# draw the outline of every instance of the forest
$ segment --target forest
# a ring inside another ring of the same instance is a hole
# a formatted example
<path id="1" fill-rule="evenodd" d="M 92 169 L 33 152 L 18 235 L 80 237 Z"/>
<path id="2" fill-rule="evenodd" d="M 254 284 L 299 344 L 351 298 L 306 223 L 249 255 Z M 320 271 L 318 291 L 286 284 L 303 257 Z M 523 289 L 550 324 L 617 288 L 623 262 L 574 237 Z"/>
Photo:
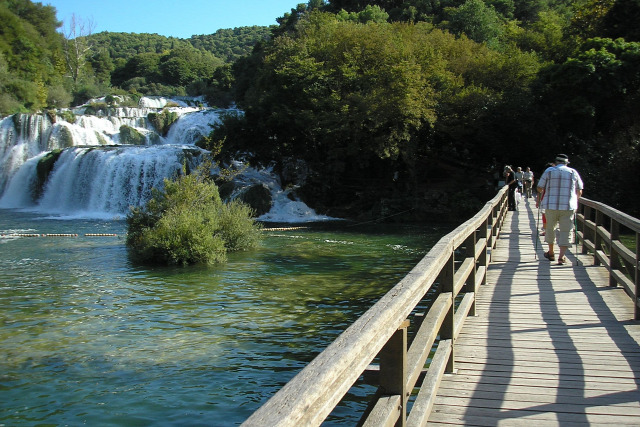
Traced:
<path id="1" fill-rule="evenodd" d="M 229 114 L 202 144 L 222 151 L 223 159 L 241 154 L 255 164 L 275 164 L 285 184 L 300 184 L 299 195 L 318 212 L 340 217 L 403 220 L 468 218 L 494 193 L 504 165 L 531 167 L 538 177 L 556 153 L 566 153 L 585 181 L 585 197 L 602 201 L 633 215 L 640 216 L 640 202 L 635 195 L 640 184 L 640 49 L 640 0 L 311 0 L 282 15 L 273 27 L 247 27 L 180 39 L 147 34 L 93 33 L 80 21 L 61 25 L 53 7 L 25 0 L 0 0 L 0 115 L 67 107 L 106 94 L 161 95 L 203 95 L 212 106 L 238 105 L 243 114 Z"/>

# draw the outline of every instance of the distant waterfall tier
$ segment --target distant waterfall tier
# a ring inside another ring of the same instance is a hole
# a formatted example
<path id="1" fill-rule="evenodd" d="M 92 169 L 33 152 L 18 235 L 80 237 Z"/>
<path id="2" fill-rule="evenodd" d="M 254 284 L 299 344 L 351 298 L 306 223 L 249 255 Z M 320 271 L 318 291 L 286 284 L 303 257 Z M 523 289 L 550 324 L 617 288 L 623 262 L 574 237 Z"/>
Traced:
<path id="1" fill-rule="evenodd" d="M 165 178 L 173 178 L 185 166 L 193 170 L 208 151 L 197 148 L 196 144 L 203 136 L 208 136 L 224 115 L 242 115 L 241 111 L 235 109 L 223 110 L 205 107 L 200 99 L 178 98 L 142 98 L 136 106 L 119 105 L 126 97 L 113 97 L 94 100 L 68 110 L 51 111 L 45 114 L 17 114 L 0 120 L 0 209 L 27 209 L 63 217 L 106 218 L 121 217 L 129 212 L 130 206 L 142 206 L 150 199 L 152 188 L 162 189 Z M 243 166 L 237 169 L 242 172 L 224 187 L 228 198 L 239 198 L 252 207 L 261 220 L 275 222 L 304 222 L 330 219 L 317 214 L 296 196 L 294 185 L 283 189 L 277 175 L 269 168 L 259 170 Z"/>
<path id="2" fill-rule="evenodd" d="M 160 147 L 111 147 L 69 148 L 62 151 L 48 174 L 43 164 L 44 155 L 29 160 L 10 182 L 0 201 L 0 208 L 32 208 L 39 211 L 56 214 L 84 214 L 90 216 L 117 216 L 126 215 L 130 207 L 142 205 L 150 199 L 152 188 L 162 189 L 164 179 L 181 173 L 184 164 L 189 169 L 196 167 L 205 151 L 190 146 L 164 146 Z M 43 173 L 48 175 L 44 184 L 42 177 Z M 40 195 L 35 201 L 33 195 Z"/>

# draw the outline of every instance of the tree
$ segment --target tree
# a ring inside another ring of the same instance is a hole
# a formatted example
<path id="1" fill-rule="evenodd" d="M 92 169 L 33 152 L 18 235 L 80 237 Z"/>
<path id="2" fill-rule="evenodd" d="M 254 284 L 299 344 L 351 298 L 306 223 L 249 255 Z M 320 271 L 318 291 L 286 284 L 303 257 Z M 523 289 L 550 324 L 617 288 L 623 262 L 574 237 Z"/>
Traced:
<path id="1" fill-rule="evenodd" d="M 92 47 L 88 38 L 91 34 L 95 24 L 90 20 L 83 20 L 78 18 L 73 13 L 70 22 L 65 26 L 64 31 L 63 51 L 68 73 L 72 80 L 75 86 L 84 70 L 87 59 Z"/>
<path id="2" fill-rule="evenodd" d="M 346 12 L 343 8 L 337 15 L 338 19 L 344 21 L 348 21 L 364 23 L 372 22 L 381 23 L 387 22 L 389 15 L 377 5 L 375 6 L 367 5 L 362 11 L 358 12 Z"/>
<path id="3" fill-rule="evenodd" d="M 57 66 L 57 60 L 60 49 L 60 37 L 56 30 L 60 25 L 55 16 L 55 8 L 38 3 L 34 4 L 28 0 L 1 0 L 0 5 L 0 73 L 0 114 L 11 114 L 19 111 L 38 110 L 46 105 L 48 87 L 60 84 L 61 76 Z"/>
<path id="4" fill-rule="evenodd" d="M 210 264 L 225 262 L 227 251 L 241 251 L 250 249 L 256 246 L 260 237 L 260 227 L 251 217 L 251 209 L 240 202 L 222 203 L 216 185 L 208 179 L 205 168 L 200 168 L 197 172 L 164 181 L 164 191 L 155 190 L 152 199 L 143 207 L 133 208 L 127 218 L 128 233 L 126 243 L 134 259 L 142 263 L 153 264 L 183 265 L 199 263 Z"/>
<path id="5" fill-rule="evenodd" d="M 493 46 L 497 45 L 500 37 L 503 33 L 503 28 L 502 23 L 498 14 L 492 6 L 488 6 L 481 0 L 467 0 L 464 4 L 457 8 L 447 8 L 447 14 L 449 17 L 449 21 L 446 27 L 456 34 L 465 34 L 473 40 L 479 43 L 485 42 Z"/>
<path id="6" fill-rule="evenodd" d="M 640 183 L 637 171 L 640 166 L 640 80 L 640 43 L 617 39 L 596 38 L 585 41 L 578 54 L 563 63 L 547 67 L 540 75 L 535 95 L 540 99 L 539 111 L 546 111 L 553 118 L 555 126 L 554 133 L 559 136 L 566 151 L 573 153 L 575 164 L 587 172 L 585 178 L 599 184 L 588 190 L 591 197 L 633 214 L 640 212 L 640 203 L 636 197 L 630 197 Z"/>
<path id="7" fill-rule="evenodd" d="M 95 53 L 88 58 L 90 64 L 94 72 L 96 79 L 101 83 L 108 85 L 110 85 L 111 81 L 111 74 L 114 69 L 114 64 L 111 58 L 108 53 L 105 49 L 101 49 Z"/>
<path id="8" fill-rule="evenodd" d="M 588 138 L 600 132 L 607 132 L 623 123 L 636 123 L 639 112 L 636 102 L 640 97 L 640 76 L 638 72 L 640 65 L 640 43 L 626 42 L 622 39 L 613 40 L 602 38 L 593 38 L 584 43 L 576 57 L 570 58 L 562 64 L 552 65 L 540 74 L 546 107 L 556 115 L 563 134 L 570 133 L 583 138 Z"/>

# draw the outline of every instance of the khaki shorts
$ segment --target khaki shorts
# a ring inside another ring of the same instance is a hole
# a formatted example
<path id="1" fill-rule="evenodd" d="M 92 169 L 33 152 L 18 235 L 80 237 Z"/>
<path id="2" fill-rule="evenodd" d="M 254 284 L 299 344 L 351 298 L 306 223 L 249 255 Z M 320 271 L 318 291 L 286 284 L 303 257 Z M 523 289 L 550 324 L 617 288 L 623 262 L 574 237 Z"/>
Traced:
<path id="1" fill-rule="evenodd" d="M 556 235 L 555 230 L 557 224 L 559 225 L 558 242 L 559 246 L 563 246 L 567 247 L 571 245 L 570 240 L 574 211 L 572 210 L 559 210 L 545 209 L 546 225 L 545 241 L 550 244 L 554 244 Z"/>

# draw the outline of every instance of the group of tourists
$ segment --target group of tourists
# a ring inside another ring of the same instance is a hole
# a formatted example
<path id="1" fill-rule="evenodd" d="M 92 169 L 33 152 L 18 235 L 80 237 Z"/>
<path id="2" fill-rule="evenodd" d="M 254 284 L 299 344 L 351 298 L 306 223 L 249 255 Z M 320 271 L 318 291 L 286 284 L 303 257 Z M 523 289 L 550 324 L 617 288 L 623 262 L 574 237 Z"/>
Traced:
<path id="1" fill-rule="evenodd" d="M 555 247 L 556 233 L 556 225 L 559 229 L 557 240 L 559 248 L 557 262 L 561 265 L 566 263 L 565 255 L 570 243 L 571 230 L 575 212 L 578 208 L 578 199 L 582 196 L 583 182 L 579 174 L 575 169 L 568 167 L 569 161 L 567 154 L 558 154 L 554 162 L 550 163 L 539 179 L 536 186 L 536 207 L 542 210 L 545 241 L 548 245 L 548 251 L 543 254 L 548 261 L 556 261 Z M 517 208 L 517 201 L 523 197 L 527 199 L 531 198 L 534 181 L 534 176 L 529 167 L 526 167 L 524 172 L 519 166 L 515 171 L 509 166 L 504 169 L 505 183 L 509 186 L 508 195 L 508 209 L 514 212 Z"/>
<path id="2" fill-rule="evenodd" d="M 505 183 L 509 186 L 508 203 L 508 209 L 511 211 L 516 211 L 519 201 L 523 199 L 528 199 L 532 197 L 532 191 L 534 179 L 534 175 L 529 166 L 524 169 L 524 172 L 520 166 L 514 171 L 511 166 L 506 165 L 504 171 Z"/>

